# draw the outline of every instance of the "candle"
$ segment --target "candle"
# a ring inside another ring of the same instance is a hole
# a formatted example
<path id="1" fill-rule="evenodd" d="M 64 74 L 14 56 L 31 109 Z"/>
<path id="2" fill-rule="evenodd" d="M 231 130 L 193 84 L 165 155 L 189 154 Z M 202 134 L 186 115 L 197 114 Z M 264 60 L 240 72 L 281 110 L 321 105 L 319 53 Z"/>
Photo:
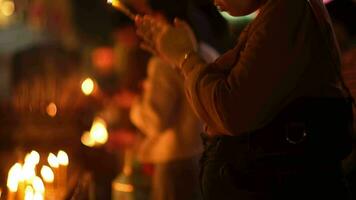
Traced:
<path id="1" fill-rule="evenodd" d="M 30 186 L 26 186 L 24 198 L 24 200 L 33 200 L 34 196 L 34 191 L 32 187 Z"/>
<path id="2" fill-rule="evenodd" d="M 46 200 L 50 200 L 55 199 L 55 193 L 53 184 L 54 180 L 54 174 L 51 168 L 47 166 L 44 165 L 41 169 L 41 175 L 43 179 L 45 186 L 45 198 Z"/>
<path id="3" fill-rule="evenodd" d="M 8 173 L 7 184 L 8 192 L 7 196 L 7 200 L 15 200 L 16 196 L 16 193 L 18 189 L 18 180 L 19 182 L 18 172 L 21 172 L 21 165 L 18 163 L 17 163 L 11 167 Z"/>
<path id="4" fill-rule="evenodd" d="M 50 166 L 53 170 L 54 176 L 54 181 L 53 183 L 55 188 L 55 190 L 58 185 L 58 180 L 59 176 L 58 169 L 59 171 L 59 166 L 57 158 L 53 153 L 50 153 L 47 160 L 48 160 L 48 162 Z"/>
<path id="5" fill-rule="evenodd" d="M 97 116 L 94 120 L 93 124 L 90 130 L 89 136 L 95 141 L 96 145 L 102 145 L 106 143 L 108 139 L 108 132 L 106 127 L 106 123 L 102 118 L 98 117 Z"/>
<path id="6" fill-rule="evenodd" d="M 69 160 L 68 156 L 66 152 L 62 150 L 60 150 L 57 155 L 57 159 L 59 164 L 59 185 L 64 189 L 66 189 L 67 185 L 67 172 L 68 168 Z"/>
<path id="7" fill-rule="evenodd" d="M 42 195 L 45 191 L 45 187 L 43 182 L 42 179 L 37 176 L 36 176 L 33 178 L 32 185 L 35 192 L 36 193 L 42 193 Z"/>
<path id="8" fill-rule="evenodd" d="M 33 197 L 33 200 L 44 200 L 44 195 L 42 193 L 36 192 L 35 193 Z"/>
<path id="9" fill-rule="evenodd" d="M 120 11 L 132 20 L 135 20 L 135 16 L 137 16 L 131 12 L 125 5 L 118 0 L 107 0 L 107 3 L 111 4 L 113 7 Z"/>

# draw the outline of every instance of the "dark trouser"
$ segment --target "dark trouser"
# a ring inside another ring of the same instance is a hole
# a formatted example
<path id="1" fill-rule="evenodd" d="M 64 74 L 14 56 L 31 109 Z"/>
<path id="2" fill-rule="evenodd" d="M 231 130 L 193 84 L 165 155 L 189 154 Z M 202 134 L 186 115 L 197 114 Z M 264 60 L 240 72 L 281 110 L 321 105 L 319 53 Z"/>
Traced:
<path id="1" fill-rule="evenodd" d="M 201 200 L 201 196 L 199 186 L 199 176 L 198 155 L 197 157 L 189 158 L 182 160 L 171 161 L 164 163 L 156 164 L 153 178 L 152 193 L 152 200 Z"/>
<path id="2" fill-rule="evenodd" d="M 248 154 L 242 146 L 247 145 L 225 141 L 232 139 L 228 137 L 223 137 L 216 140 L 209 144 L 201 160 L 201 183 L 203 196 L 204 200 L 293 200 L 316 199 L 321 199 L 344 200 L 349 199 L 349 192 L 343 177 L 341 168 L 339 162 L 326 163 L 319 163 L 298 157 L 287 157 L 279 155 L 271 155 L 271 157 L 259 161 L 249 158 Z"/>

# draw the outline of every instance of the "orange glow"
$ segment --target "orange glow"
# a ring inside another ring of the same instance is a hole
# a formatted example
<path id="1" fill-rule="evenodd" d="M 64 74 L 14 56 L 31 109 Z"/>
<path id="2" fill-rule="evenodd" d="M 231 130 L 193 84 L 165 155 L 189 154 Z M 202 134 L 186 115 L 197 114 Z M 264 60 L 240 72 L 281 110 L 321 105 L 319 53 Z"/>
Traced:
<path id="1" fill-rule="evenodd" d="M 103 46 L 104 47 L 99 47 L 93 50 L 92 55 L 92 63 L 93 63 L 95 67 L 97 67 L 100 71 L 105 73 L 111 71 L 114 64 L 114 52 L 112 48 Z"/>
<path id="2" fill-rule="evenodd" d="M 119 183 L 115 182 L 113 183 L 113 187 L 116 191 L 127 192 L 133 192 L 134 188 L 133 185 L 129 184 Z"/>
<path id="3" fill-rule="evenodd" d="M 86 78 L 82 83 L 81 88 L 83 93 L 87 96 L 89 96 L 94 90 L 95 85 L 93 80 L 90 78 Z"/>
<path id="4" fill-rule="evenodd" d="M 93 138 L 96 143 L 100 144 L 104 144 L 107 142 L 108 138 L 108 133 L 106 128 L 106 124 L 104 120 L 102 118 L 96 117 L 98 118 L 95 118 L 92 126 L 90 132 L 90 137 Z"/>
<path id="5" fill-rule="evenodd" d="M 90 138 L 90 133 L 89 131 L 85 131 L 81 138 L 82 145 L 83 144 L 86 146 L 90 147 L 94 147 L 95 145 L 95 141 L 91 136 Z"/>
<path id="6" fill-rule="evenodd" d="M 57 107 L 55 103 L 51 102 L 47 107 L 46 109 L 47 113 L 50 117 L 55 117 L 57 113 Z"/>
<path id="7" fill-rule="evenodd" d="M 47 166 L 43 166 L 41 169 L 41 175 L 43 179 L 46 183 L 53 183 L 54 179 L 54 174 L 51 168 Z"/>
<path id="8" fill-rule="evenodd" d="M 0 0 L 0 9 L 1 13 L 5 16 L 9 16 L 13 15 L 13 14 L 15 11 L 15 5 L 13 1 L 7 0 L 8 1 L 6 1 L 1 2 Z"/>

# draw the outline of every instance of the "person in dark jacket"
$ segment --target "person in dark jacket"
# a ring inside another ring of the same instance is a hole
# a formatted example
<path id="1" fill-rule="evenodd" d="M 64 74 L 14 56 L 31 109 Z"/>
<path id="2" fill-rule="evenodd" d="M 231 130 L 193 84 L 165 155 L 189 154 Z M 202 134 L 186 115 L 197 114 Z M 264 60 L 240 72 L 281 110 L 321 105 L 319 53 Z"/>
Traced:
<path id="1" fill-rule="evenodd" d="M 222 55 L 213 63 L 206 63 L 198 54 L 196 48 L 197 44 L 190 28 L 185 22 L 178 19 L 172 24 L 159 22 L 148 16 L 136 17 L 137 32 L 143 39 L 143 46 L 153 50 L 164 59 L 173 64 L 182 74 L 185 80 L 185 88 L 188 99 L 194 110 L 206 124 L 205 132 L 206 146 L 201 165 L 201 179 L 203 195 L 205 200 L 256 199 L 260 200 L 271 199 L 349 199 L 349 193 L 342 174 L 341 161 L 351 152 L 352 112 L 351 95 L 344 83 L 340 71 L 340 57 L 337 44 L 328 14 L 321 0 L 215 0 L 215 4 L 222 10 L 234 16 L 246 15 L 258 11 L 256 19 L 245 28 L 234 48 Z"/>

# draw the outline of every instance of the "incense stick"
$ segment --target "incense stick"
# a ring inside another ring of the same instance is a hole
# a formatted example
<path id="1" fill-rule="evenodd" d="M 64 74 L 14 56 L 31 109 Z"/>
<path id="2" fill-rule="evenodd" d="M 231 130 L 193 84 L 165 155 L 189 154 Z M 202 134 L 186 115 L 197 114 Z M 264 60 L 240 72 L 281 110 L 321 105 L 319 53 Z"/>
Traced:
<path id="1" fill-rule="evenodd" d="M 122 3 L 118 0 L 107 0 L 107 3 L 111 4 L 113 7 L 120 11 L 124 14 L 129 18 L 132 20 L 135 20 L 136 14 L 135 14 L 131 11 Z"/>

